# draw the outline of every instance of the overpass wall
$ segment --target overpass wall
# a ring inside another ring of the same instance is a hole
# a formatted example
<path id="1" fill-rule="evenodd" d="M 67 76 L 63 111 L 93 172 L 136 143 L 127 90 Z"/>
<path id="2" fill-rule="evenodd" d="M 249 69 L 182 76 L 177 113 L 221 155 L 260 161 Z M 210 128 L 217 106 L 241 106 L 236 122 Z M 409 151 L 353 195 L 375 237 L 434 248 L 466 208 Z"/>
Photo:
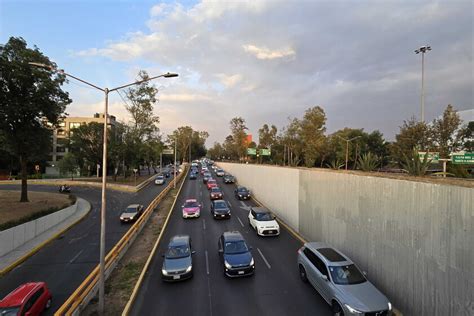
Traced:
<path id="1" fill-rule="evenodd" d="M 220 163 L 224 169 L 235 175 L 239 183 L 249 187 L 256 197 L 308 240 L 329 242 L 352 258 L 362 270 L 367 271 L 369 279 L 406 315 L 474 315 L 474 190 L 470 188 L 333 172 L 328 170 L 287 168 L 281 167 Z"/>

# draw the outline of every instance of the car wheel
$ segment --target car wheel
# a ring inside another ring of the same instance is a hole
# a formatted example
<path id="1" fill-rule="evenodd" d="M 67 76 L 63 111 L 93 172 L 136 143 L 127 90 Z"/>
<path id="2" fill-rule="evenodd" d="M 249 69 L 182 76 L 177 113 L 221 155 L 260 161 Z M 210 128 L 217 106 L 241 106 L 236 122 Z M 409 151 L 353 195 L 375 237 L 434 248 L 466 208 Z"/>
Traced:
<path id="1" fill-rule="evenodd" d="M 300 265 L 299 270 L 300 277 L 303 282 L 307 283 L 308 281 L 306 272 L 303 266 Z"/>
<path id="2" fill-rule="evenodd" d="M 45 308 L 45 309 L 49 309 L 51 306 L 52 300 L 53 299 L 49 298 L 46 303 Z"/>
<path id="3" fill-rule="evenodd" d="M 344 316 L 344 313 L 341 307 L 337 302 L 333 302 L 332 307 L 332 311 L 334 316 Z"/>

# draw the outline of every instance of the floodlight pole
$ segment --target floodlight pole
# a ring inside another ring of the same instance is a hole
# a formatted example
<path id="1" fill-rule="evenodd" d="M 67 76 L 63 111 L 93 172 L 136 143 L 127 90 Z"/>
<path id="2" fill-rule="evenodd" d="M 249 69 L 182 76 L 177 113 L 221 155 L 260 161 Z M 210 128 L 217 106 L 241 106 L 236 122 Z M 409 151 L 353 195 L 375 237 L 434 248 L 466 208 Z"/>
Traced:
<path id="1" fill-rule="evenodd" d="M 425 122 L 425 115 L 424 100 L 425 96 L 424 87 L 424 57 L 425 53 L 431 50 L 431 46 L 425 45 L 427 46 L 423 46 L 416 50 L 415 51 L 416 55 L 417 54 L 421 53 L 422 57 L 422 78 L 421 97 L 421 122 Z"/>

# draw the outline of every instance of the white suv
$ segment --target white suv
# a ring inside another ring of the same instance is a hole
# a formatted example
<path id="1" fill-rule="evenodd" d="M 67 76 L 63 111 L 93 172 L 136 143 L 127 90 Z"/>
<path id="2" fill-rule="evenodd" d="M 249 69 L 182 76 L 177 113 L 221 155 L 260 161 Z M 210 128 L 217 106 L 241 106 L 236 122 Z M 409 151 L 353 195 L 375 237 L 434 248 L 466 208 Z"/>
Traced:
<path id="1" fill-rule="evenodd" d="M 251 207 L 248 217 L 249 225 L 254 228 L 258 235 L 263 236 L 278 236 L 280 233 L 280 229 L 279 225 L 270 211 L 265 208 L 261 207 Z"/>

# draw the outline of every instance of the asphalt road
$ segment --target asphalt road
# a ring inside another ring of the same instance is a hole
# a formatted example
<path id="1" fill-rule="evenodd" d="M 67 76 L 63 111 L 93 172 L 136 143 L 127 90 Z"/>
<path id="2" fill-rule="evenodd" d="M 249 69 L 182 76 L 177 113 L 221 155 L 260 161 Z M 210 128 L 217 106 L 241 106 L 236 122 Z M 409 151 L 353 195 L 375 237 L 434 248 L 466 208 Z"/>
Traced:
<path id="1" fill-rule="evenodd" d="M 92 207 L 90 213 L 80 222 L 57 239 L 53 241 L 12 271 L 0 278 L 0 297 L 2 298 L 21 284 L 31 281 L 46 281 L 53 295 L 52 307 L 44 315 L 52 315 L 76 289 L 99 262 L 100 215 L 101 197 L 101 188 L 85 187 L 71 187 L 73 194 L 90 202 Z M 157 186 L 152 182 L 137 193 L 129 193 L 111 190 L 107 190 L 106 249 L 107 253 L 120 239 L 129 228 L 130 224 L 121 224 L 119 220 L 120 213 L 130 204 L 139 203 L 145 207 L 164 189 L 165 185 Z M 54 186 L 36 185 L 28 185 L 29 191 L 57 192 L 58 188 Z M 0 190 L 20 190 L 20 185 L 1 185 Z"/>
<path id="2" fill-rule="evenodd" d="M 208 191 L 202 181 L 202 175 L 196 180 L 186 180 L 157 251 L 132 309 L 132 315 L 259 315 L 332 315 L 329 307 L 313 288 L 299 279 L 296 261 L 297 250 L 301 247 L 301 243 L 282 227 L 280 237 L 259 237 L 248 224 L 248 208 L 256 204 L 252 201 L 239 202 L 233 195 L 235 185 L 227 184 L 214 175 L 223 191 L 225 199 L 231 207 L 231 220 L 214 220 L 210 213 L 210 200 Z M 222 264 L 218 257 L 217 246 L 218 239 L 222 232 L 236 230 L 241 232 L 249 245 L 253 247 L 252 253 L 255 261 L 256 269 L 254 276 L 238 279 L 229 279 L 224 276 Z M 161 279 L 162 256 L 171 237 L 178 234 L 187 234 L 191 236 L 193 249 L 197 251 L 193 258 L 194 275 L 192 279 L 176 283 L 165 283 Z M 188 198 L 197 198 L 203 206 L 200 219 L 183 219 L 181 215 L 181 206 Z"/>

